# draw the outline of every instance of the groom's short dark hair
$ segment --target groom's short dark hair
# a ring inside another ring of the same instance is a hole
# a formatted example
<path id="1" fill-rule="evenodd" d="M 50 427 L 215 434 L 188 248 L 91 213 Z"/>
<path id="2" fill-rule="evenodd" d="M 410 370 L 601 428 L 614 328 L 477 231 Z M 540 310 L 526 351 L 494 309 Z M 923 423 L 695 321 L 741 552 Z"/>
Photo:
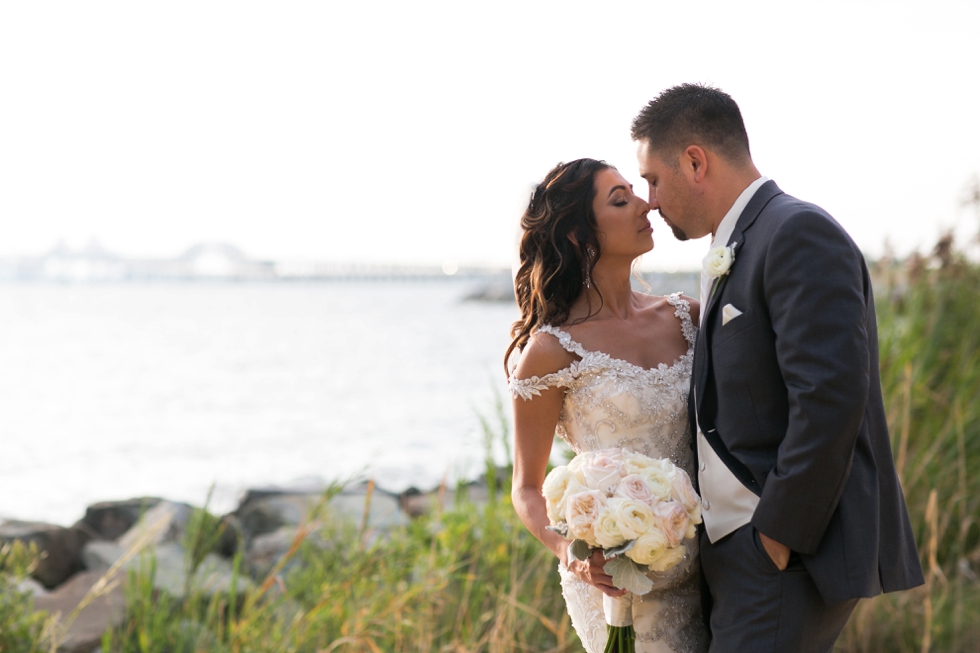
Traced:
<path id="1" fill-rule="evenodd" d="M 634 140 L 639 141 L 646 140 L 653 151 L 672 156 L 692 144 L 712 149 L 730 161 L 743 162 L 750 159 L 749 141 L 738 105 L 730 96 L 719 89 L 700 84 L 683 84 L 666 89 L 644 107 L 633 121 L 631 133 Z"/>

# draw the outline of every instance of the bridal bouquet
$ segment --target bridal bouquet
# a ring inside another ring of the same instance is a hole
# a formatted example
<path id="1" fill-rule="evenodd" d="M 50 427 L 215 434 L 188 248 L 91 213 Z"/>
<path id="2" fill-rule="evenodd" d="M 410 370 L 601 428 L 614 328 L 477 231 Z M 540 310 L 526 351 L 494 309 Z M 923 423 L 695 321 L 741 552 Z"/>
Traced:
<path id="1" fill-rule="evenodd" d="M 667 572 L 681 563 L 688 552 L 683 540 L 694 538 L 697 524 L 701 523 L 701 503 L 687 473 L 666 459 L 654 459 L 635 452 L 613 448 L 578 454 L 568 465 L 554 468 L 545 479 L 542 490 L 551 524 L 548 528 L 572 540 L 568 555 L 577 560 L 587 560 L 594 549 L 602 549 L 606 562 L 604 568 L 616 587 L 637 595 L 646 594 L 654 588 L 648 572 Z M 632 652 L 634 645 L 630 601 L 603 595 L 603 603 L 609 634 L 606 652 Z"/>

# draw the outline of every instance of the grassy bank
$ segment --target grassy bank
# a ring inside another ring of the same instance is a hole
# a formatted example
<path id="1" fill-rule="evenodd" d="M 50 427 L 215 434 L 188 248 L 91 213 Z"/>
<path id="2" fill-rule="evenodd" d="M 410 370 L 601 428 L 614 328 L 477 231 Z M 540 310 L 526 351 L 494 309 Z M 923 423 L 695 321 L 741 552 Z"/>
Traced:
<path id="1" fill-rule="evenodd" d="M 183 603 L 153 592 L 153 563 L 149 558 L 126 582 L 128 612 L 125 624 L 104 636 L 103 653 L 254 652 L 339 653 L 405 651 L 429 652 L 582 651 L 564 610 L 553 558 L 522 528 L 509 503 L 506 473 L 488 463 L 489 502 L 480 506 L 459 502 L 385 534 L 375 533 L 369 523 L 353 524 L 333 518 L 324 502 L 271 574 L 248 589 L 210 597 L 192 584 Z M 980 270 L 947 248 L 930 260 L 916 258 L 900 264 L 885 261 L 876 269 L 882 379 L 895 453 L 928 580 L 925 588 L 860 603 L 837 648 L 846 652 L 978 651 L 980 646 L 980 398 Z M 49 649 L 54 626 L 30 614 L 29 601 L 13 584 L 30 564 L 30 551 L 0 551 L 0 653 L 32 653 Z M 185 548 L 203 555 L 219 523 L 202 515 L 188 533 Z M 509 442 L 504 414 L 485 424 L 489 452 L 499 441 Z"/>

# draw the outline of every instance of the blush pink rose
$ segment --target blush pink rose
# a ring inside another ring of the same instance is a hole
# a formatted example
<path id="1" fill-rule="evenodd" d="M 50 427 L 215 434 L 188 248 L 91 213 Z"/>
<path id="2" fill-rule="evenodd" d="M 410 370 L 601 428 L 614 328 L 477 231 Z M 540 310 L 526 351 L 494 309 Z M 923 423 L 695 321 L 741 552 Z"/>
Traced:
<path id="1" fill-rule="evenodd" d="M 686 535 L 690 520 L 687 512 L 679 502 L 673 501 L 667 501 L 657 505 L 654 511 L 660 522 L 663 533 L 669 547 L 673 548 L 679 545 Z"/>
<path id="2" fill-rule="evenodd" d="M 624 475 L 624 471 L 622 461 L 598 452 L 592 460 L 582 468 L 585 485 L 610 495 L 615 491 Z"/>
<path id="3" fill-rule="evenodd" d="M 676 468 L 670 478 L 672 494 L 674 499 L 683 505 L 689 516 L 692 522 L 696 524 L 701 523 L 701 503 L 700 498 L 694 489 L 689 476 L 683 469 Z"/>
<path id="4" fill-rule="evenodd" d="M 630 474 L 623 477 L 616 492 L 618 496 L 642 503 L 653 509 L 659 501 L 653 494 L 644 479 L 638 475 L 634 474 Z"/>
<path id="5" fill-rule="evenodd" d="M 594 533 L 594 525 L 606 503 L 606 497 L 600 492 L 593 490 L 586 490 L 567 496 L 565 502 L 565 520 L 568 526 L 568 532 L 572 539 L 579 539 L 584 540 L 592 546 L 596 546 L 596 541 Z"/>

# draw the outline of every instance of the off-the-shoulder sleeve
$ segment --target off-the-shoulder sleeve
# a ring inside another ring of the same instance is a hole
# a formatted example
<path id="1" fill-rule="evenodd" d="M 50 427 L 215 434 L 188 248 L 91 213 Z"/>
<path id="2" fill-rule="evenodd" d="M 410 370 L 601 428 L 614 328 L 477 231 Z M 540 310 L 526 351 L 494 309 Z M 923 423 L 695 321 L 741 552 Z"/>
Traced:
<path id="1" fill-rule="evenodd" d="M 577 362 L 564 369 L 541 377 L 533 376 L 526 379 L 519 379 L 512 373 L 508 381 L 508 389 L 513 397 L 520 397 L 525 400 L 529 400 L 534 396 L 540 396 L 541 392 L 551 387 L 571 387 L 578 375 L 578 366 Z"/>

